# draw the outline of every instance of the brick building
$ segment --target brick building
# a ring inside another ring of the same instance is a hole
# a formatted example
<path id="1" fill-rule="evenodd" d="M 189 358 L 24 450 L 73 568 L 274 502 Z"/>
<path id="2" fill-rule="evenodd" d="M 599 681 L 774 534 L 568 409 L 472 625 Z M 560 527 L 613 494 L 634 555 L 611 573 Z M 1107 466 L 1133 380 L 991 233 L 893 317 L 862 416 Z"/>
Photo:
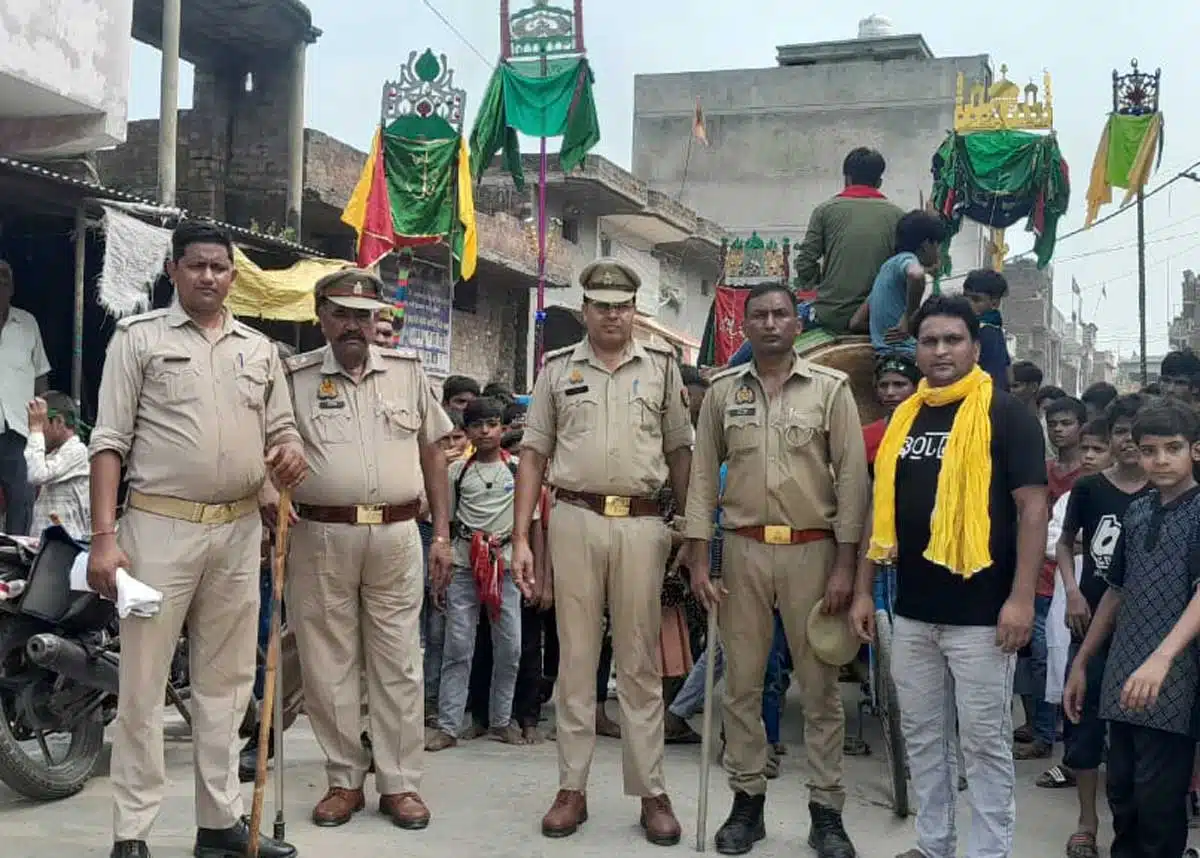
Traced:
<path id="1" fill-rule="evenodd" d="M 603 252 L 623 257 L 641 271 L 644 283 L 639 299 L 638 336 L 669 341 L 685 356 L 698 345 L 718 273 L 721 228 L 654 190 L 602 157 L 590 156 L 582 168 L 568 177 L 553 169 L 547 180 L 547 213 L 553 228 L 547 263 L 547 346 L 571 343 L 583 334 L 577 318 L 582 296 L 574 284 L 583 266 Z M 476 194 L 481 258 L 476 276 L 450 293 L 445 284 L 446 250 L 435 247 L 418 249 L 409 274 L 410 287 L 449 306 L 449 361 L 432 374 L 463 373 L 484 381 L 501 380 L 525 389 L 532 374 L 537 256 L 532 214 L 537 196 L 536 181 L 528 182 L 525 194 L 517 194 L 508 175 L 489 170 Z M 286 140 L 277 133 L 288 108 L 277 82 L 269 76 L 254 78 L 252 89 L 238 88 L 235 74 L 196 69 L 193 109 L 180 111 L 177 176 L 180 207 L 238 225 L 276 233 L 285 224 L 287 191 Z M 300 242 L 335 257 L 353 258 L 354 234 L 339 220 L 367 154 L 312 128 L 304 131 L 304 182 Z M 106 185 L 138 195 L 153 196 L 157 172 L 158 120 L 130 122 L 125 145 L 98 155 L 100 175 Z M 536 178 L 536 157 L 526 156 L 526 176 Z M 385 277 L 396 277 L 395 259 L 381 269 Z"/>

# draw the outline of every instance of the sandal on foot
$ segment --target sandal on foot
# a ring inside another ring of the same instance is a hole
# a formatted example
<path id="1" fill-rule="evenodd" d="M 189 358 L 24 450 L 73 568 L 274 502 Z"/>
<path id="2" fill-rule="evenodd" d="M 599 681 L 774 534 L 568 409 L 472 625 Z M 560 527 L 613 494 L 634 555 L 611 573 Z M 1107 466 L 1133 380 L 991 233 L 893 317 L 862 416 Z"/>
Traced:
<path id="1" fill-rule="evenodd" d="M 1065 852 L 1067 858 L 1098 858 L 1099 854 L 1095 833 L 1082 831 L 1072 835 L 1067 842 Z"/>
<path id="2" fill-rule="evenodd" d="M 1046 789 L 1062 789 L 1075 787 L 1076 781 L 1073 771 L 1064 765 L 1058 764 L 1052 766 L 1040 775 L 1035 782 L 1036 787 Z"/>

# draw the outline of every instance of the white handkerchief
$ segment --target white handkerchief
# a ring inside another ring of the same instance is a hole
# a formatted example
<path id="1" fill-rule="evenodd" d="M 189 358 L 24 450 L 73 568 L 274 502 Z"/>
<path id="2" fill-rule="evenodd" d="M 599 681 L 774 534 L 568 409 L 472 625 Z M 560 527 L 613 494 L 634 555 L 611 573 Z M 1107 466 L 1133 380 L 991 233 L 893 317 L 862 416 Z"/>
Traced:
<path id="1" fill-rule="evenodd" d="M 117 584 L 118 596 L 116 604 L 118 616 L 123 619 L 131 615 L 142 617 L 152 617 L 158 613 L 163 598 L 162 593 L 132 577 L 124 568 L 118 568 L 117 573 Z M 83 592 L 94 592 L 87 581 L 88 552 L 82 552 L 75 558 L 70 575 L 71 590 Z"/>

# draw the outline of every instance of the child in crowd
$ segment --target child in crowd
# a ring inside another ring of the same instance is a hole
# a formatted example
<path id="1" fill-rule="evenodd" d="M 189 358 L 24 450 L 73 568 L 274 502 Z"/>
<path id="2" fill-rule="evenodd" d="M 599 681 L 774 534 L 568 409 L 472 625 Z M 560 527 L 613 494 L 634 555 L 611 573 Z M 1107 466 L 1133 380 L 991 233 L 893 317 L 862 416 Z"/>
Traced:
<path id="1" fill-rule="evenodd" d="M 1089 420 L 1100 419 L 1105 417 L 1108 407 L 1119 395 L 1115 386 L 1107 382 L 1100 381 L 1090 385 L 1080 397 L 1088 410 Z"/>
<path id="2" fill-rule="evenodd" d="M 1044 376 L 1042 370 L 1035 364 L 1027 360 L 1019 360 L 1012 364 L 1011 370 L 1010 393 L 1023 403 L 1032 411 L 1036 411 L 1035 397 L 1041 388 Z"/>
<path id="3" fill-rule="evenodd" d="M 1143 403 L 1140 395 L 1132 394 L 1114 400 L 1103 423 L 1108 435 L 1109 464 L 1101 472 L 1081 476 L 1071 492 L 1056 550 L 1060 583 L 1065 593 L 1064 621 L 1071 639 L 1067 665 L 1075 660 L 1088 627 L 1107 587 L 1106 579 L 1125 513 L 1132 502 L 1146 492 L 1146 477 L 1132 433 L 1133 423 Z M 1100 690 L 1108 648 L 1102 647 L 1089 661 L 1086 678 L 1088 689 L 1081 706 L 1079 722 L 1068 720 L 1064 726 L 1064 754 L 1062 766 L 1053 766 L 1037 780 L 1038 786 L 1050 788 L 1076 787 L 1079 807 L 1077 830 L 1068 840 L 1066 850 L 1069 858 L 1096 858 L 1098 819 L 1096 804 L 1099 772 L 1105 741 L 1105 727 L 1098 714 Z M 1090 470 L 1093 454 L 1091 447 L 1094 420 L 1083 435 L 1084 468 Z M 1076 576 L 1074 556 L 1078 545 L 1082 550 L 1081 570 Z"/>
<path id="4" fill-rule="evenodd" d="M 1009 369 L 1011 361 L 1007 346 L 1000 307 L 1008 291 L 1007 281 L 1001 273 L 988 269 L 979 269 L 968 273 L 963 286 L 963 295 L 970 303 L 980 322 L 978 365 L 992 377 L 995 387 L 1007 391 L 1009 387 Z"/>
<path id="5" fill-rule="evenodd" d="M 454 542 L 454 570 L 444 596 L 446 624 L 436 729 L 427 737 L 426 750 L 439 751 L 457 744 L 466 708 L 470 673 L 481 606 L 487 609 L 491 628 L 493 661 L 489 705 L 490 733 L 493 739 L 510 744 L 525 744 L 525 740 L 511 716 L 521 649 L 521 595 L 509 572 L 516 463 L 501 447 L 503 407 L 498 400 L 486 396 L 467 403 L 462 417 L 474 451 L 468 458 L 457 461 L 449 468 Z"/>
<path id="6" fill-rule="evenodd" d="M 1037 581 L 1034 624 L 1030 648 L 1027 683 L 1022 691 L 1027 724 L 1014 732 L 1014 758 L 1018 760 L 1043 759 L 1051 755 L 1056 736 L 1058 715 L 1057 707 L 1045 701 L 1047 670 L 1047 646 L 1046 623 L 1055 588 L 1056 563 L 1046 560 Z M 1086 419 L 1086 407 L 1077 399 L 1065 396 L 1049 402 L 1045 413 L 1047 430 L 1057 455 L 1046 462 L 1050 508 L 1071 489 L 1081 470 L 1080 434 Z"/>
<path id="7" fill-rule="evenodd" d="M 940 264 L 940 247 L 945 237 L 945 226 L 939 216 L 923 210 L 916 210 L 904 215 L 896 226 L 895 254 L 881 266 L 863 310 L 867 315 L 872 344 L 877 354 L 900 353 L 911 357 L 916 350 L 908 323 L 921 303 L 926 289 L 926 273 L 936 272 Z M 852 321 L 853 326 L 862 321 Z"/>
<path id="8" fill-rule="evenodd" d="M 453 463 L 469 456 L 473 450 L 471 442 L 464 425 L 463 412 L 455 410 L 446 410 L 453 426 L 451 433 L 442 439 L 440 443 L 449 464 Z"/>
<path id="9" fill-rule="evenodd" d="M 1196 708 L 1200 679 L 1200 661 L 1194 641 L 1200 630 L 1200 539 L 1200 491 L 1191 469 L 1200 450 L 1200 424 L 1194 411 L 1182 402 L 1168 401 L 1147 406 L 1134 419 L 1132 434 L 1151 490 L 1130 502 L 1107 564 L 1107 583 L 1070 672 L 1064 694 L 1064 708 L 1069 719 L 1080 726 L 1093 682 L 1091 661 L 1109 647 L 1098 702 L 1099 717 L 1108 722 L 1107 792 L 1114 832 L 1111 854 L 1116 857 L 1175 858 L 1184 854 L 1187 838 L 1187 799 L 1196 745 Z"/>

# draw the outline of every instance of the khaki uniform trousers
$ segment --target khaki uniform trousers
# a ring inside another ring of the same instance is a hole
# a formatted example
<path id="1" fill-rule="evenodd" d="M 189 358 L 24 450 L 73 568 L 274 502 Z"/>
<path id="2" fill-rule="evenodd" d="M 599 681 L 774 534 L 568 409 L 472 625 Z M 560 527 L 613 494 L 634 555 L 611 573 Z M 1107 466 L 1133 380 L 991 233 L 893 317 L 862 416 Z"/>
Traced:
<path id="1" fill-rule="evenodd" d="M 556 686 L 556 739 L 561 789 L 585 791 L 595 747 L 596 676 L 602 641 L 605 606 L 609 605 L 622 727 L 624 791 L 629 796 L 648 797 L 663 793 L 664 711 L 659 654 L 661 618 L 660 594 L 671 542 L 669 530 L 660 519 L 652 517 L 607 518 L 564 502 L 556 504 L 550 517 L 549 535 L 560 651 L 559 671 Z"/>
<path id="2" fill-rule="evenodd" d="M 210 525 L 187 522 L 131 509 L 122 516 L 118 542 L 131 561 L 131 575 L 164 594 L 159 614 L 146 618 L 130 616 L 120 621 L 121 650 L 118 713 L 112 729 L 111 779 L 114 791 L 114 840 L 147 840 L 167 785 L 163 738 L 163 705 L 170 666 L 182 626 L 187 622 L 196 816 L 199 827 L 221 829 L 232 827 L 244 813 L 238 774 L 238 729 L 250 700 L 255 676 L 261 529 L 257 512 L 227 524 Z"/>
<path id="3" fill-rule="evenodd" d="M 362 746 L 363 712 L 362 676 L 365 671 L 369 726 L 376 767 L 376 787 L 384 795 L 419 791 L 424 751 L 423 671 L 419 624 L 424 588 L 421 541 L 414 521 L 377 525 L 324 524 L 301 519 L 293 528 L 289 547 L 287 597 L 289 620 L 296 635 L 305 689 L 305 707 L 314 733 L 325 754 L 329 787 L 361 789 L 371 763 L 371 753 Z"/>
<path id="4" fill-rule="evenodd" d="M 804 716 L 804 739 L 810 770 L 810 801 L 841 811 L 845 797 L 842 781 L 845 721 L 838 681 L 839 670 L 818 660 L 809 648 L 806 631 L 807 619 L 814 605 L 823 597 L 837 546 L 832 540 L 785 546 L 768 545 L 728 532 L 724 536 L 723 583 L 728 592 L 720 607 L 719 619 L 726 660 L 724 712 L 727 769 L 731 789 L 751 795 L 766 794 L 767 740 L 761 714 L 764 674 L 773 639 L 773 609 L 778 606 L 792 655 Z"/>

